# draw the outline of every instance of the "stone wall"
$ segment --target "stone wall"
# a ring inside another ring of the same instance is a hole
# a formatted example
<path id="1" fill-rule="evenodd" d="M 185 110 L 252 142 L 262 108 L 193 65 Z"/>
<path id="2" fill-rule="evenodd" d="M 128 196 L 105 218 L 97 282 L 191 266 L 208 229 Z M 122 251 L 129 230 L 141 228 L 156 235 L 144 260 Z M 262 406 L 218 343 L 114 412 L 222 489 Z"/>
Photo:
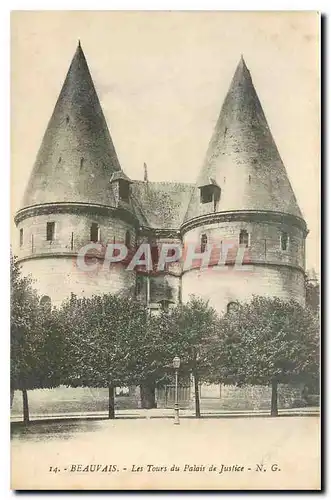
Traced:
<path id="1" fill-rule="evenodd" d="M 91 242 L 90 237 L 90 231 L 92 223 L 98 223 L 100 230 L 100 240 L 102 244 L 113 243 L 124 243 L 126 231 L 130 232 L 132 246 L 135 246 L 136 236 L 135 231 L 130 224 L 118 218 L 97 214 L 92 214 L 52 213 L 47 215 L 36 215 L 25 219 L 19 223 L 16 232 L 18 239 L 20 229 L 23 229 L 23 246 L 17 246 L 17 254 L 19 258 L 26 258 L 31 256 L 69 252 L 77 253 L 83 246 Z M 55 232 L 53 241 L 46 241 L 46 232 L 47 222 L 55 222 Z"/>
<path id="2" fill-rule="evenodd" d="M 219 408 L 225 410 L 270 410 L 271 406 L 271 387 L 267 386 L 257 386 L 251 385 L 243 387 L 227 386 L 221 385 L 221 394 L 219 402 Z M 280 384 L 278 388 L 278 408 L 290 408 L 295 406 L 295 402 L 301 400 L 301 387 L 292 387 L 288 385 Z M 302 400 L 302 406 L 304 406 L 304 402 Z"/>
<path id="3" fill-rule="evenodd" d="M 305 301 L 304 282 L 304 263 L 305 241 L 302 230 L 297 227 L 275 222 L 269 223 L 231 221 L 212 224 L 206 224 L 191 230 L 184 235 L 184 245 L 195 245 L 198 252 L 202 234 L 206 234 L 208 242 L 218 248 L 211 255 L 211 261 L 216 264 L 220 257 L 221 247 L 223 254 L 227 253 L 228 258 L 223 260 L 229 265 L 212 266 L 201 269 L 199 260 L 193 261 L 193 266 L 184 272 L 182 278 L 182 296 L 184 302 L 188 300 L 190 294 L 195 294 L 207 299 L 220 312 L 225 311 L 228 303 L 235 300 L 244 301 L 249 300 L 253 295 L 274 296 L 284 299 L 293 299 L 304 305 Z M 244 248 L 244 254 L 243 258 L 245 265 L 241 265 L 243 260 L 239 260 L 238 265 L 234 267 L 239 243 L 239 234 L 243 228 L 249 233 L 249 241 L 248 248 Z M 289 234 L 288 249 L 281 250 L 281 235 L 283 231 Z M 230 249 L 226 250 L 226 245 L 233 245 Z"/>
<path id="4" fill-rule="evenodd" d="M 77 254 L 81 248 L 90 243 L 90 229 L 93 222 L 98 224 L 100 229 L 100 240 L 102 244 L 117 242 L 121 243 L 125 242 L 125 234 L 129 230 L 132 247 L 134 247 L 136 239 L 135 231 L 128 223 L 116 218 L 96 214 L 86 215 L 55 213 L 47 215 L 40 215 L 24 219 L 18 226 L 17 232 L 23 228 L 23 244 L 17 252 L 21 262 L 23 275 L 30 275 L 34 281 L 34 285 L 41 295 L 47 295 L 51 298 L 54 305 L 59 305 L 64 298 L 69 297 L 71 293 L 88 297 L 94 294 L 115 293 L 122 291 L 133 291 L 135 286 L 135 272 L 125 270 L 125 264 L 115 263 L 108 267 L 103 267 L 103 260 L 98 260 L 96 269 L 83 270 L 77 264 Z M 46 236 L 47 222 L 55 222 L 55 232 L 53 241 L 47 241 Z"/>
<path id="5" fill-rule="evenodd" d="M 76 266 L 76 258 L 72 257 L 51 257 L 46 258 L 31 259 L 22 262 L 22 270 L 25 275 L 31 275 L 34 281 L 33 285 L 41 295 L 46 295 L 51 298 L 53 305 L 60 305 L 64 298 L 69 297 L 73 293 L 80 297 L 92 297 L 90 296 L 106 293 L 115 293 L 128 290 L 131 286 L 134 290 L 135 282 L 135 273 L 127 271 L 121 264 L 114 265 L 108 270 L 104 270 L 101 263 L 96 271 L 83 271 Z"/>
<path id="6" fill-rule="evenodd" d="M 191 293 L 209 300 L 211 306 L 220 312 L 225 312 L 228 303 L 234 301 L 246 301 L 251 299 L 253 295 L 261 295 L 267 297 L 278 297 L 285 300 L 290 299 L 296 300 L 303 305 L 305 300 L 304 293 L 304 276 L 302 272 L 296 269 L 280 266 L 253 266 L 245 266 L 241 269 L 236 270 L 233 266 L 224 266 L 223 271 L 218 271 L 214 268 L 189 271 L 183 274 L 182 281 L 182 289 L 183 303 L 188 300 Z"/>
<path id="7" fill-rule="evenodd" d="M 239 235 L 241 230 L 246 230 L 249 235 L 249 247 L 245 251 L 245 262 L 258 262 L 264 264 L 290 265 L 299 267 L 304 269 L 305 263 L 304 259 L 305 255 L 305 242 L 303 231 L 297 227 L 285 223 L 273 222 L 224 221 L 200 225 L 199 227 L 190 230 L 184 236 L 184 245 L 194 244 L 199 251 L 201 235 L 206 234 L 208 242 L 225 250 L 225 245 L 232 245 L 237 246 L 239 243 Z M 285 251 L 281 249 L 281 236 L 282 232 L 286 232 L 289 236 L 288 247 Z M 236 249 L 229 251 L 228 257 L 236 254 Z"/>

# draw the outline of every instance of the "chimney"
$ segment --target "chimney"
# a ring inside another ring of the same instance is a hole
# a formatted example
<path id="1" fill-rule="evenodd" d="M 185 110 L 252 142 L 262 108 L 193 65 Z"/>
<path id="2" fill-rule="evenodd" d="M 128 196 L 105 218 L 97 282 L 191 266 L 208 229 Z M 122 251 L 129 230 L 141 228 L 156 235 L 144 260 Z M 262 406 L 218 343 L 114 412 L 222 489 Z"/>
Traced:
<path id="1" fill-rule="evenodd" d="M 144 163 L 144 181 L 147 182 L 148 182 L 148 178 L 147 165 L 148 164 Z"/>

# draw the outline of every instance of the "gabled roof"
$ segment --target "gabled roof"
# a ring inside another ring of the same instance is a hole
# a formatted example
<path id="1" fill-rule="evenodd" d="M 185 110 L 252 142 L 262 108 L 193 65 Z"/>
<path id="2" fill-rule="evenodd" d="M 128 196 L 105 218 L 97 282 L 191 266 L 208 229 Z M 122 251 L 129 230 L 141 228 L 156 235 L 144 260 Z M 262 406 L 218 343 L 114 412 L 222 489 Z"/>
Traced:
<path id="1" fill-rule="evenodd" d="M 116 153 L 81 45 L 79 44 L 72 61 L 60 94 L 49 122 L 24 196 L 22 207 L 45 203 L 60 202 L 81 202 L 113 205 L 113 197 L 111 187 L 109 183 L 112 173 L 120 170 L 120 165 Z"/>
<path id="2" fill-rule="evenodd" d="M 119 180 L 123 180 L 129 183 L 132 183 L 131 179 L 121 170 L 122 171 L 117 171 L 112 174 L 110 179 L 110 183 L 112 183 Z"/>
<path id="3" fill-rule="evenodd" d="M 200 180 L 198 188 L 201 188 L 209 185 L 213 185 L 217 187 L 219 187 L 218 183 L 213 178 L 209 177 L 208 178 L 202 179 Z"/>
<path id="4" fill-rule="evenodd" d="M 215 180 L 221 189 L 221 195 L 218 207 L 218 212 L 242 210 L 265 210 L 282 212 L 302 217 L 284 166 L 270 130 L 259 99 L 255 90 L 250 73 L 242 56 L 238 65 L 215 127 L 185 218 L 186 221 L 202 214 L 213 212 L 213 207 L 200 204 L 199 192 L 198 187 L 206 184 L 206 179 L 211 178 Z"/>

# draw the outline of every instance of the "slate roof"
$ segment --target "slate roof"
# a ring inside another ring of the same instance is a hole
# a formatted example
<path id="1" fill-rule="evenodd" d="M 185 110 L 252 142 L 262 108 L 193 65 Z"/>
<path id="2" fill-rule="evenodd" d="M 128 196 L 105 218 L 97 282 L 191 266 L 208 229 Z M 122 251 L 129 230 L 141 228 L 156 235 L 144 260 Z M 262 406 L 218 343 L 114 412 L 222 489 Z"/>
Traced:
<path id="1" fill-rule="evenodd" d="M 218 206 L 217 212 L 240 210 L 269 210 L 287 213 L 303 218 L 291 186 L 283 163 L 273 138 L 260 102 L 254 87 L 250 73 L 243 58 L 241 58 L 224 102 L 207 150 L 206 155 L 185 217 L 185 221 L 207 212 L 213 212 L 213 205 L 209 207 L 200 203 L 200 193 L 198 187 L 205 184 L 208 178 L 214 179 L 221 189 L 221 196 Z"/>
<path id="2" fill-rule="evenodd" d="M 72 61 L 60 94 L 49 122 L 23 199 L 22 208 L 36 204 L 58 202 L 81 202 L 114 205 L 112 190 L 109 183 L 112 173 L 120 170 L 120 166 L 88 67 L 82 48 L 79 43 Z"/>
<path id="3" fill-rule="evenodd" d="M 115 207 L 114 191 L 111 183 L 123 178 L 130 182 L 132 196 L 129 209 L 134 211 L 141 226 L 157 229 L 179 229 L 182 223 L 204 213 L 214 212 L 214 204 L 201 204 L 199 186 L 210 184 L 218 185 L 222 191 L 217 211 L 242 210 L 268 210 L 284 212 L 302 217 L 283 164 L 273 139 L 248 69 L 242 57 L 237 68 L 214 130 L 200 174 L 195 184 L 169 182 L 131 181 L 122 170 L 109 132 L 83 51 L 79 43 L 45 133 L 23 200 L 22 208 L 46 203 L 67 202 L 89 203 Z"/>
<path id="4" fill-rule="evenodd" d="M 148 225 L 152 228 L 163 229 L 178 229 L 183 221 L 194 185 L 186 183 L 167 182 L 133 181 L 131 187 L 137 214 L 138 210 L 144 214 L 145 224 L 141 225 Z"/>

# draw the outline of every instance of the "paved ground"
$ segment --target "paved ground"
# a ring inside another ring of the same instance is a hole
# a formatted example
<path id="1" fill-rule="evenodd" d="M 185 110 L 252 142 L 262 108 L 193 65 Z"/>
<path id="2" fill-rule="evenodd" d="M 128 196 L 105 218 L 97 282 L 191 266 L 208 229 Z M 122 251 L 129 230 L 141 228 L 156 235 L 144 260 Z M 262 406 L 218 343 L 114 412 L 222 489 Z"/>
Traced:
<path id="1" fill-rule="evenodd" d="M 37 422 L 26 428 L 14 423 L 12 439 L 12 488 L 59 489 L 63 488 L 80 489 L 233 489 L 319 489 L 319 418 L 314 416 L 306 417 L 294 417 L 252 418 L 182 419 L 179 426 L 175 426 L 172 419 L 146 419 L 88 420 L 45 423 Z"/>

